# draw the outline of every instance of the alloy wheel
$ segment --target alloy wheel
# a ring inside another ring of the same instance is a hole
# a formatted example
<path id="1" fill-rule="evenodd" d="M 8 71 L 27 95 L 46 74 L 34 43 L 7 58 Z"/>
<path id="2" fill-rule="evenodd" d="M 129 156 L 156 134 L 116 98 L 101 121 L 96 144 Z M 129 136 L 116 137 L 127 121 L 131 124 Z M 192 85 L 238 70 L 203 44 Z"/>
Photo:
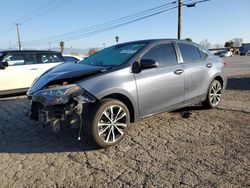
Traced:
<path id="1" fill-rule="evenodd" d="M 210 99 L 209 99 L 211 104 L 214 106 L 217 106 L 219 103 L 221 99 L 221 94 L 222 88 L 220 82 L 216 81 L 218 82 L 214 82 L 210 90 L 210 94 L 208 95 L 210 95 Z"/>
<path id="2" fill-rule="evenodd" d="M 105 143 L 109 144 L 114 143 L 122 137 L 125 132 L 126 129 L 128 124 L 127 119 L 127 114 L 126 112 L 121 106 L 117 105 L 112 105 L 104 110 L 99 119 L 98 124 L 98 134 L 101 140 Z"/>

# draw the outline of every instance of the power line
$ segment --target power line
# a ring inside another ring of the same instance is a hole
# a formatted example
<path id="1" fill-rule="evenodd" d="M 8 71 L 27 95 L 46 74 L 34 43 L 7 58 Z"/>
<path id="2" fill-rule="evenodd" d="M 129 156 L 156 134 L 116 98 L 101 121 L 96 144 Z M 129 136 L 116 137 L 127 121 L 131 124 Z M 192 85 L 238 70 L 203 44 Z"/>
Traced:
<path id="1" fill-rule="evenodd" d="M 47 9 L 41 10 L 37 12 L 36 12 L 32 15 L 31 15 L 28 17 L 22 20 L 21 23 L 25 23 L 31 21 L 31 20 L 36 18 L 42 15 L 46 14 L 51 11 L 55 11 L 54 10 L 64 6 L 73 0 L 64 0 L 60 2 L 57 2 L 59 3 L 53 5 L 53 6 L 48 7 Z"/>
<path id="2" fill-rule="evenodd" d="M 180 39 L 181 39 L 182 22 L 182 6 L 191 7 L 195 7 L 196 4 L 209 1 L 211 0 L 198 0 L 200 1 L 191 2 L 191 0 L 186 1 L 185 4 L 182 0 L 178 0 L 178 23 L 177 38 Z"/>
<path id="3" fill-rule="evenodd" d="M 138 18 L 134 20 L 123 23 L 122 23 L 112 26 L 97 30 L 82 34 L 79 35 L 66 38 L 59 39 L 57 40 L 51 41 L 51 43 L 56 43 L 62 41 L 60 40 L 67 42 L 65 41 L 70 41 L 94 35 L 108 31 L 124 26 L 132 23 L 137 22 L 144 19 L 157 15 L 170 10 L 177 8 L 177 6 L 170 8 L 156 13 L 139 18 Z M 42 43 L 33 44 L 33 46 L 44 46 L 45 43 L 44 42 Z"/>
<path id="4" fill-rule="evenodd" d="M 127 16 L 122 17 L 111 21 L 105 22 L 104 23 L 89 27 L 81 29 L 76 30 L 68 33 L 57 35 L 54 36 L 41 39 L 32 41 L 28 41 L 25 43 L 31 43 L 44 41 L 49 40 L 58 39 L 70 36 L 79 34 L 80 33 L 92 31 L 96 29 L 102 28 L 107 26 L 108 25 L 116 24 L 118 22 L 125 21 L 128 19 L 134 19 L 134 18 L 145 14 L 146 12 L 147 14 L 153 11 L 157 11 L 158 8 L 159 10 L 167 7 L 177 2 L 175 1 L 174 1 L 172 2 L 155 7 L 147 10 L 143 11 Z"/>
<path id="5" fill-rule="evenodd" d="M 63 0 L 54 4 L 55 1 L 52 2 L 54 3 L 48 2 L 41 7 L 32 11 L 29 13 L 25 15 L 19 19 L 12 22 L 18 22 L 23 24 L 24 23 L 31 21 L 31 20 L 36 18 L 47 13 L 63 6 L 67 4 L 73 0 Z M 15 28 L 11 25 L 7 25 L 6 27 L 0 30 L 0 34 L 2 35 L 5 34 L 14 29 Z"/>
<path id="6" fill-rule="evenodd" d="M 51 6 L 52 2 L 51 4 L 51 1 L 48 2 L 42 6 L 36 9 L 25 15 L 19 19 L 20 20 L 18 21 L 23 23 L 23 21 L 30 18 L 30 17 L 34 17 L 32 16 L 38 13 L 36 12 L 40 12 L 40 11 L 45 9 L 50 6 Z"/>
<path id="7" fill-rule="evenodd" d="M 172 6 L 176 4 L 176 1 L 175 1 L 162 5 L 146 10 L 127 16 L 123 17 L 107 22 L 94 26 L 82 29 L 67 33 L 50 37 L 45 38 L 33 41 L 28 41 L 24 43 L 27 44 L 32 45 L 37 45 L 45 43 L 47 43 L 47 40 L 51 40 L 51 42 L 57 42 L 61 40 L 70 40 L 76 37 L 77 38 L 79 37 L 92 35 L 101 32 L 109 30 L 138 21 L 164 12 L 173 9 L 171 8 L 176 8 L 176 6 Z"/>
<path id="8" fill-rule="evenodd" d="M 6 25 L 6 27 L 4 27 L 4 28 L 0 30 L 0 34 L 3 35 L 9 32 L 15 28 L 11 25 Z"/>
<path id="9" fill-rule="evenodd" d="M 137 18 L 135 18 L 132 20 L 127 21 L 109 26 L 105 26 L 106 23 L 113 23 L 118 20 L 118 21 L 124 19 L 131 18 L 131 16 L 137 16 L 137 15 L 141 16 L 140 13 L 144 13 L 150 10 L 153 10 L 157 8 L 167 8 L 162 6 L 164 6 L 168 5 L 168 6 L 172 4 L 172 5 L 176 3 L 176 1 L 172 1 L 174 2 L 169 3 L 144 11 L 131 15 L 125 17 L 119 18 L 110 22 L 109 22 L 81 30 L 79 30 L 68 33 L 55 36 L 37 40 L 33 41 L 29 41 L 25 43 L 28 45 L 39 46 L 43 46 L 48 41 L 44 42 L 44 41 L 50 39 L 53 44 L 62 40 L 67 41 L 69 41 L 85 37 L 90 36 L 107 31 L 126 25 L 140 20 L 148 18 L 161 13 L 165 12 L 166 10 L 164 9 L 161 11 L 148 15 Z M 208 0 L 195 1 L 191 0 L 185 0 L 183 5 L 186 5 L 191 2 L 194 3 L 199 3 L 207 1 L 210 1 Z M 91 28 L 96 28 L 98 29 L 88 31 Z M 171 7 L 170 10 L 173 8 L 178 8 L 176 7 Z M 97 26 L 103 26 L 104 24 L 104 27 L 101 27 L 100 28 Z M 89 32 L 82 32 L 80 31 L 84 31 L 85 30 Z"/>
<path id="10" fill-rule="evenodd" d="M 177 2 L 178 1 L 174 1 L 169 3 L 152 8 L 127 16 L 122 17 L 117 19 L 94 26 L 74 31 L 67 33 L 41 39 L 32 41 L 29 41 L 25 42 L 25 45 L 34 46 L 44 46 L 48 44 L 48 42 L 52 43 L 56 43 L 62 41 L 69 41 L 94 35 L 104 32 L 133 23 L 153 16 L 163 13 L 176 8 L 178 7 Z M 186 0 L 185 2 L 184 0 L 182 6 L 190 4 L 195 3 L 195 4 L 204 2 L 210 0 L 202 0 L 198 1 L 190 0 Z"/>

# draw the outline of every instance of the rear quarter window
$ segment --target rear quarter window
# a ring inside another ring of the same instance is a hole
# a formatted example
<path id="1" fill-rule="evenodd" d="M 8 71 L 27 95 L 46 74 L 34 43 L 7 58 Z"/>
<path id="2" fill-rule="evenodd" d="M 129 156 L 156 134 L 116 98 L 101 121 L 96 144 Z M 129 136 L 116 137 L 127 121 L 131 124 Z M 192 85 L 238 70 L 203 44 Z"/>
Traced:
<path id="1" fill-rule="evenodd" d="M 64 59 L 60 53 L 39 53 L 38 55 L 39 63 L 45 64 L 46 63 L 57 63 L 64 62 Z"/>
<path id="2" fill-rule="evenodd" d="M 182 43 L 178 43 L 178 46 L 182 55 L 184 63 L 185 62 L 186 62 L 190 63 L 202 60 L 202 56 L 199 49 L 195 46 L 191 44 Z M 205 55 L 204 53 L 203 55 Z"/>
<path id="3" fill-rule="evenodd" d="M 199 49 L 200 55 L 203 61 L 204 60 L 209 56 L 205 51 L 204 51 Z"/>

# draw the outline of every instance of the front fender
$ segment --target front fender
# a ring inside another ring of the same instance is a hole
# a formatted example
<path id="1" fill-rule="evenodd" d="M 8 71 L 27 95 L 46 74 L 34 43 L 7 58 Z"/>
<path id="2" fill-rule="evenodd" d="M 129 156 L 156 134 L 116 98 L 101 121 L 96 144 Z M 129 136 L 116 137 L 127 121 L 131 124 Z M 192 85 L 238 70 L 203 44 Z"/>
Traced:
<path id="1" fill-rule="evenodd" d="M 97 94 L 95 95 L 97 99 L 101 100 L 102 99 L 106 97 L 106 96 L 118 94 L 123 96 L 127 98 L 131 103 L 133 107 L 134 112 L 133 116 L 134 114 L 134 120 L 135 122 L 139 121 L 140 117 L 139 112 L 137 96 L 136 91 L 131 93 L 131 92 L 128 91 L 122 88 L 108 88 L 110 89 L 103 90 Z M 131 95 L 134 93 L 136 95 Z"/>

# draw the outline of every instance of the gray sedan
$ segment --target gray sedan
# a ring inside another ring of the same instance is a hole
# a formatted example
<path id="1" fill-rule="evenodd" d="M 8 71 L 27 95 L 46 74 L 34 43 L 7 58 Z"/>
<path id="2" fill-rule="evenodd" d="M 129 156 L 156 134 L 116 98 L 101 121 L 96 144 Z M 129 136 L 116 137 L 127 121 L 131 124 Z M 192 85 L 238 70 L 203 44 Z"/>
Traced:
<path id="1" fill-rule="evenodd" d="M 29 114 L 31 118 L 40 121 L 44 124 L 52 127 L 55 132 L 59 131 L 61 126 L 79 127 L 79 140 L 82 135 L 82 130 L 99 145 L 103 147 L 108 147 L 117 144 L 125 135 L 128 129 L 129 124 L 159 113 L 175 110 L 191 104 L 201 103 L 207 108 L 214 108 L 220 103 L 222 92 L 226 85 L 227 81 L 224 70 L 224 63 L 222 59 L 213 55 L 207 50 L 195 43 L 179 40 L 166 39 L 162 40 L 147 40 L 131 42 L 116 45 L 105 49 L 91 56 L 77 64 L 63 64 L 55 67 L 36 79 L 28 92 L 28 97 L 32 100 Z"/>

